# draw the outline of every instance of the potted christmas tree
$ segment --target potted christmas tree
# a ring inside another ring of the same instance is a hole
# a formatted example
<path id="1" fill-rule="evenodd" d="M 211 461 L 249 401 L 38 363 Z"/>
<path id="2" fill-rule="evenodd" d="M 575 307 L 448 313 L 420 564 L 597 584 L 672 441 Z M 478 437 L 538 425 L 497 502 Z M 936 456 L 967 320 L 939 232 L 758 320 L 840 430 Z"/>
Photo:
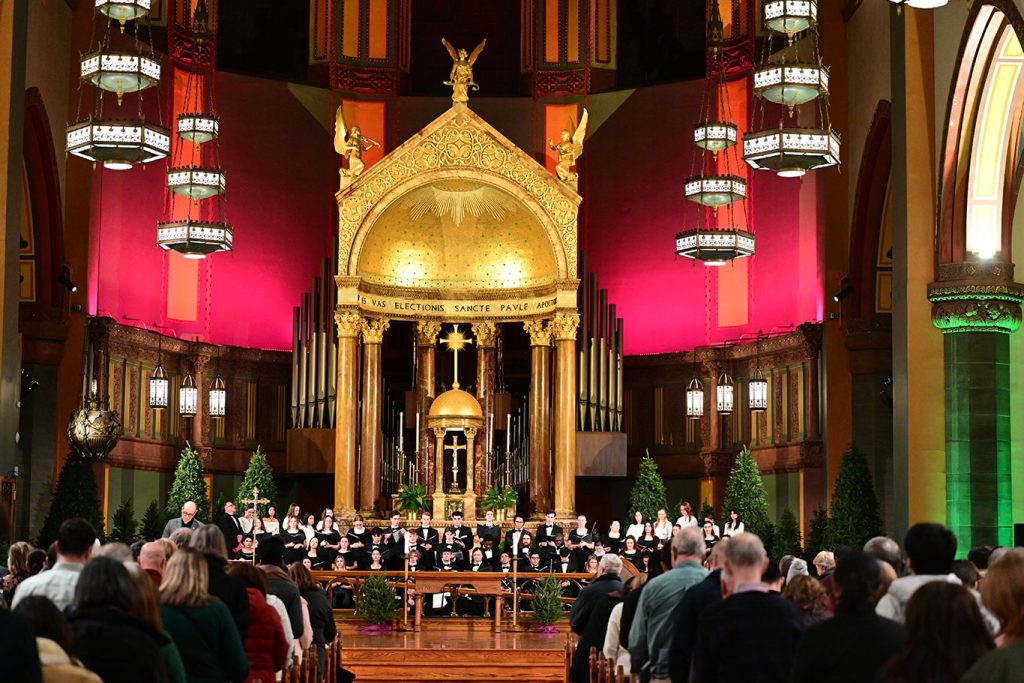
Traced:
<path id="1" fill-rule="evenodd" d="M 359 591 L 359 599 L 355 614 L 369 624 L 360 631 L 371 633 L 388 632 L 392 630 L 391 625 L 396 613 L 396 592 L 385 576 L 371 576 L 363 581 Z"/>
<path id="2" fill-rule="evenodd" d="M 552 574 L 536 582 L 531 600 L 531 607 L 533 611 L 532 622 L 538 627 L 534 630 L 539 633 L 550 634 L 558 633 L 558 629 L 555 625 L 563 614 L 561 581 Z"/>

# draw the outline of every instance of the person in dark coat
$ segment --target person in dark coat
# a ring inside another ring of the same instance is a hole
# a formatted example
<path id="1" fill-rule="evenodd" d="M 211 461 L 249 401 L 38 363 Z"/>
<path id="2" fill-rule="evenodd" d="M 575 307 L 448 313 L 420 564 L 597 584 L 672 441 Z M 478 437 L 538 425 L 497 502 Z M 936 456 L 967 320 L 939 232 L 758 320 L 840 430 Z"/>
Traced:
<path id="1" fill-rule="evenodd" d="M 574 683 L 589 683 L 589 655 L 590 647 L 594 646 L 600 651 L 603 647 L 605 633 L 612 609 L 619 600 L 608 597 L 612 593 L 622 593 L 624 586 L 619 576 L 622 566 L 622 560 L 616 555 L 605 555 L 598 566 L 597 576 L 592 583 L 582 590 L 573 605 L 570 615 L 570 626 L 580 637 L 570 671 L 570 680 Z"/>
<path id="2" fill-rule="evenodd" d="M 225 569 L 228 562 L 222 536 L 218 528 L 208 525 L 197 530 L 191 535 L 190 546 L 203 554 L 208 566 L 209 581 L 207 591 L 213 596 L 220 599 L 228 608 L 238 629 L 241 640 L 245 642 L 250 621 L 249 612 L 249 601 L 245 587 L 241 581 L 226 574 Z"/>
<path id="3" fill-rule="evenodd" d="M 839 556 L 833 576 L 839 592 L 834 616 L 807 628 L 804 632 L 795 655 L 791 681 L 795 683 L 856 683 L 862 681 L 873 681 L 888 660 L 900 651 L 903 641 L 903 627 L 898 623 L 875 614 L 872 597 L 881 581 L 880 560 L 859 550 L 854 550 Z"/>
<path id="4" fill-rule="evenodd" d="M 257 552 L 257 567 L 265 572 L 268 578 L 269 592 L 281 600 L 284 605 L 288 615 L 294 638 L 299 640 L 304 632 L 304 626 L 301 599 L 298 589 L 285 570 L 282 565 L 284 550 L 284 541 L 278 536 L 272 536 L 259 546 Z"/>
<path id="5" fill-rule="evenodd" d="M 236 509 L 233 501 L 229 501 L 224 504 L 223 511 L 218 514 L 215 520 L 216 525 L 220 530 L 223 535 L 225 541 L 225 545 L 229 555 L 229 559 L 233 559 L 237 557 L 241 549 L 243 534 L 242 528 L 240 523 L 235 515 Z"/>
<path id="6" fill-rule="evenodd" d="M 710 557 L 710 572 L 704 580 L 688 589 L 677 607 L 673 616 L 673 635 L 669 652 L 669 672 L 672 682 L 684 683 L 688 682 L 699 618 L 707 607 L 721 600 L 721 579 L 725 550 L 729 541 L 729 536 L 715 544 Z"/>
<path id="7" fill-rule="evenodd" d="M 132 580 L 123 564 L 109 557 L 97 557 L 90 560 L 81 572 L 76 586 L 74 604 L 69 620 L 73 636 L 73 655 L 105 681 L 144 681 L 148 683 L 167 683 L 168 676 L 160 646 L 160 635 L 131 614 L 134 597 L 134 588 Z"/>
<path id="8" fill-rule="evenodd" d="M 299 590 L 302 598 L 306 600 L 313 637 L 313 643 L 316 647 L 318 660 L 317 665 L 320 678 L 324 673 L 327 646 L 334 641 L 337 631 L 331 607 L 322 588 L 313 578 L 308 569 L 299 563 L 289 566 L 289 574 Z"/>
<path id="9" fill-rule="evenodd" d="M 250 666 L 250 673 L 245 683 L 260 681 L 270 682 L 276 680 L 276 672 L 282 670 L 286 665 L 291 644 L 286 638 L 277 611 L 265 602 L 268 589 L 266 574 L 249 563 L 231 563 L 227 571 L 229 575 L 240 580 L 246 588 L 252 622 L 244 646 Z"/>
<path id="10" fill-rule="evenodd" d="M 761 579 L 769 560 L 761 540 L 752 533 L 742 533 L 729 538 L 725 551 L 725 565 L 722 579 L 726 598 L 706 608 L 700 618 L 690 679 L 702 683 L 730 683 L 734 681 L 749 681 L 759 683 L 788 683 L 794 655 L 800 638 L 803 621 L 800 611 L 795 604 L 770 591 Z"/>
<path id="11" fill-rule="evenodd" d="M 35 634 L 26 619 L 5 609 L 0 609 L 0 640 L 4 645 L 5 656 L 3 660 L 4 674 L 12 680 L 27 683 L 41 683 L 42 675 Z"/>

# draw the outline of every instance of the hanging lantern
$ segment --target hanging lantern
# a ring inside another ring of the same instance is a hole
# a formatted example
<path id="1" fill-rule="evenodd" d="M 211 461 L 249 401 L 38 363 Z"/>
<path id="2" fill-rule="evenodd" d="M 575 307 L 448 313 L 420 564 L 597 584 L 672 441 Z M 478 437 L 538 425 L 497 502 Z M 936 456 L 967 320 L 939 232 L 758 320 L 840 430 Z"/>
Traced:
<path id="1" fill-rule="evenodd" d="M 164 127 L 141 120 L 90 119 L 68 125 L 66 132 L 66 148 L 69 153 L 95 163 L 103 163 L 105 168 L 113 170 L 125 170 L 137 163 L 149 163 L 166 157 L 170 149 L 170 134 Z"/>
<path id="2" fill-rule="evenodd" d="M 161 76 L 160 62 L 153 56 L 139 52 L 102 48 L 82 56 L 80 64 L 80 76 L 102 90 L 115 93 L 120 106 L 124 94 L 138 92 L 158 84 Z"/>
<path id="3" fill-rule="evenodd" d="M 744 159 L 753 168 L 775 171 L 780 177 L 800 177 L 809 171 L 839 164 L 840 144 L 838 135 L 830 129 L 794 128 L 780 128 L 749 134 L 744 138 Z"/>
<path id="4" fill-rule="evenodd" d="M 151 9 L 151 0 L 95 0 L 96 10 L 111 19 L 119 22 L 122 34 L 125 29 L 126 22 L 140 19 L 149 13 Z"/>
<path id="5" fill-rule="evenodd" d="M 214 381 L 211 389 L 209 392 L 209 413 L 212 418 L 224 418 L 226 411 L 226 385 L 223 379 L 218 375 Z"/>
<path id="6" fill-rule="evenodd" d="M 206 199 L 222 193 L 225 188 L 225 175 L 221 169 L 217 168 L 183 167 L 179 168 L 170 168 L 167 173 L 167 187 L 176 194 L 195 200 Z"/>
<path id="7" fill-rule="evenodd" d="M 817 21 L 817 0 L 765 0 L 762 5 L 764 23 L 767 28 L 778 33 L 786 34 L 791 42 L 794 35 L 815 26 Z"/>
<path id="8" fill-rule="evenodd" d="M 703 175 L 685 179 L 684 192 L 686 199 L 708 207 L 716 208 L 746 198 L 746 183 L 744 179 L 733 175 Z"/>
<path id="9" fill-rule="evenodd" d="M 755 250 L 755 237 L 751 232 L 735 229 L 714 229 L 698 228 L 677 233 L 675 254 L 702 261 L 709 266 L 722 266 L 735 259 L 753 255 Z"/>
<path id="10" fill-rule="evenodd" d="M 934 9 L 945 6 L 948 2 L 948 0 L 891 0 L 894 4 L 901 5 L 907 5 L 913 8 L 920 9 Z"/>
<path id="11" fill-rule="evenodd" d="M 794 107 L 804 104 L 828 93 L 828 69 L 817 65 L 804 64 L 769 63 L 754 70 L 754 95 L 765 100 L 786 106 L 792 116 Z"/>
<path id="12" fill-rule="evenodd" d="M 188 113 L 177 115 L 177 132 L 180 137 L 197 145 L 216 139 L 219 134 L 219 118 L 211 114 Z"/>
<path id="13" fill-rule="evenodd" d="M 187 219 L 158 223 L 157 244 L 165 250 L 173 250 L 181 253 L 188 259 L 203 259 L 209 254 L 221 251 L 231 251 L 233 243 L 233 230 L 225 223 L 213 223 Z"/>
<path id="14" fill-rule="evenodd" d="M 117 411 L 106 410 L 105 404 L 92 397 L 70 416 L 67 434 L 68 441 L 72 451 L 81 458 L 96 460 L 102 459 L 115 447 L 123 432 Z"/>
<path id="15" fill-rule="evenodd" d="M 183 417 L 193 417 L 197 414 L 198 406 L 198 390 L 194 379 L 191 373 L 186 373 L 179 390 L 179 414 Z"/>
<path id="16" fill-rule="evenodd" d="M 732 378 L 726 373 L 722 373 L 719 377 L 716 391 L 717 393 L 717 412 L 722 415 L 728 415 L 733 412 L 734 402 L 734 386 Z"/>
<path id="17" fill-rule="evenodd" d="M 750 410 L 757 412 L 762 412 L 768 409 L 768 382 L 763 376 L 762 372 L 759 365 L 755 370 L 748 383 L 749 403 Z"/>
<path id="18" fill-rule="evenodd" d="M 708 122 L 694 124 L 694 143 L 701 148 L 716 153 L 724 150 L 736 144 L 738 137 L 738 130 L 735 124 L 728 122 Z"/>
<path id="19" fill-rule="evenodd" d="M 698 420 L 703 417 L 704 409 L 704 393 L 702 385 L 696 375 L 691 381 L 688 386 L 686 394 L 686 415 L 688 419 L 694 420 Z"/>
<path id="20" fill-rule="evenodd" d="M 149 407 L 152 409 L 164 409 L 168 407 L 169 397 L 169 381 L 168 376 L 162 364 L 159 360 L 154 372 L 149 381 Z"/>

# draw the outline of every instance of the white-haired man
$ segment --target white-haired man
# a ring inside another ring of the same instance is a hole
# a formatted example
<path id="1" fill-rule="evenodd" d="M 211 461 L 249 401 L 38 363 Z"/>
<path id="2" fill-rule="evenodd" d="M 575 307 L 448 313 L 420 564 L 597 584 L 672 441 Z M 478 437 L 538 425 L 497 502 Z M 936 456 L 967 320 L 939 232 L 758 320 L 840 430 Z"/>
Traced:
<path id="1" fill-rule="evenodd" d="M 590 648 L 602 649 L 611 610 L 621 597 L 613 598 L 612 594 L 620 596 L 624 586 L 619 576 L 622 569 L 622 559 L 616 555 L 607 554 L 600 559 L 595 580 L 580 592 L 570 613 L 570 627 L 580 636 L 575 657 L 570 668 L 570 682 L 575 683 L 589 683 L 588 661 Z"/>
<path id="2" fill-rule="evenodd" d="M 197 510 L 196 502 L 188 501 L 183 504 L 180 513 L 180 517 L 168 521 L 163 531 L 162 538 L 169 538 L 173 533 L 179 529 L 186 528 L 194 531 L 204 525 L 196 518 Z"/>
<path id="3" fill-rule="evenodd" d="M 673 613 L 687 589 L 703 580 L 707 574 L 702 565 L 707 550 L 702 532 L 695 527 L 684 528 L 673 537 L 671 543 L 672 569 L 650 580 L 642 592 L 629 635 L 629 647 L 631 663 L 631 671 L 639 674 L 642 680 L 648 680 L 652 683 L 670 683 L 669 660 L 667 656 L 671 644 L 674 627 Z"/>

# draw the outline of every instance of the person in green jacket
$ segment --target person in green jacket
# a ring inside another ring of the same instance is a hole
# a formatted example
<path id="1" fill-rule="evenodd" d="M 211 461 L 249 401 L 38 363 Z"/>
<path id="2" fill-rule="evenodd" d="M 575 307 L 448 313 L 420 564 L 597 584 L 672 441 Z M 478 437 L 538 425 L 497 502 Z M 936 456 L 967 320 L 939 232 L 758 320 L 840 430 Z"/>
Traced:
<path id="1" fill-rule="evenodd" d="M 1024 612 L 1024 552 L 1016 550 L 1007 554 L 989 567 L 981 586 L 983 604 L 1001 622 L 1001 629 L 996 637 L 997 648 L 984 656 L 966 673 L 961 683 L 1018 683 L 1024 680 Z"/>
<path id="2" fill-rule="evenodd" d="M 174 553 L 165 568 L 160 587 L 161 613 L 165 628 L 172 636 L 184 662 L 187 683 L 241 683 L 248 676 L 249 666 L 237 627 L 227 607 L 207 592 L 208 570 L 203 555 L 191 548 L 183 548 Z"/>
<path id="3" fill-rule="evenodd" d="M 169 683 L 186 683 L 186 675 L 183 661 L 172 637 L 164 628 L 160 612 L 160 596 L 151 576 L 137 564 L 127 565 L 135 590 L 135 599 L 132 611 L 133 616 L 152 628 L 158 634 L 160 654 L 162 654 L 167 671 Z"/>

